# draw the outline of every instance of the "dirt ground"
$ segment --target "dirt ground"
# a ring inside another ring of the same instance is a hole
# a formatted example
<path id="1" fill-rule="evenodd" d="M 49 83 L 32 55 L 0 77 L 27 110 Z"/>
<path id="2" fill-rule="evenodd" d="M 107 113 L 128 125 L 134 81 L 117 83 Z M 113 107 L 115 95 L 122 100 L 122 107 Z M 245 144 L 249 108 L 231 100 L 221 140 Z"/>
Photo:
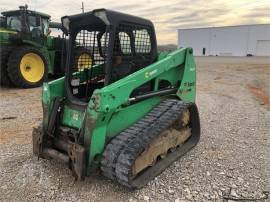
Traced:
<path id="1" fill-rule="evenodd" d="M 0 201 L 45 201 L 49 200 L 58 201 L 173 201 L 177 202 L 184 201 L 222 201 L 222 196 L 230 193 L 231 197 L 250 198 L 257 198 L 264 197 L 263 191 L 270 191 L 270 64 L 270 59 L 265 57 L 261 58 L 251 57 L 196 57 L 198 75 L 197 90 L 197 102 L 200 113 L 202 133 L 200 142 L 196 148 L 174 163 L 164 172 L 141 190 L 131 191 L 97 174 L 87 177 L 85 181 L 75 183 L 70 172 L 64 165 L 53 161 L 39 160 L 32 155 L 31 134 L 32 128 L 42 120 L 42 111 L 40 99 L 41 95 L 41 88 L 31 89 L 11 89 L 1 88 L 0 94 Z"/>

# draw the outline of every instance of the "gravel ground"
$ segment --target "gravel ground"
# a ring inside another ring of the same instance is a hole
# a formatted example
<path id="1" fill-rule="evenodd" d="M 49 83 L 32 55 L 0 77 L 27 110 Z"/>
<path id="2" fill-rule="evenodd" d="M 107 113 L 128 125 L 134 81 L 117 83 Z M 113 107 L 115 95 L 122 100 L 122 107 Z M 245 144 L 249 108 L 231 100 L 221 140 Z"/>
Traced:
<path id="1" fill-rule="evenodd" d="M 128 190 L 117 184 L 110 181 L 96 173 L 81 182 L 74 182 L 70 171 L 63 165 L 53 161 L 39 160 L 32 155 L 31 136 L 32 127 L 41 121 L 42 115 L 40 100 L 41 88 L 23 90 L 13 89 L 1 89 L 0 98 L 0 201 L 45 201 L 49 200 L 64 201 L 179 201 L 222 201 L 222 194 L 229 194 L 235 197 L 263 197 L 262 191 L 270 191 L 270 141 L 269 137 L 270 123 L 270 60 L 266 58 L 240 58 L 206 57 L 204 58 L 196 58 L 198 68 L 197 103 L 200 111 L 202 132 L 200 141 L 196 148 L 174 163 L 165 171 L 148 184 L 145 188 L 134 191 Z"/>

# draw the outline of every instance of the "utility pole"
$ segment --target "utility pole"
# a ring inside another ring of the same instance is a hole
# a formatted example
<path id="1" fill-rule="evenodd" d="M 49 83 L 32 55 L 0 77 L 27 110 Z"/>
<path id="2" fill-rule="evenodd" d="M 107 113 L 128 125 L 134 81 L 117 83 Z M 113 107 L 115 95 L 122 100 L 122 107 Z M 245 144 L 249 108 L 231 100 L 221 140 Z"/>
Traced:
<path id="1" fill-rule="evenodd" d="M 82 8 L 82 13 L 84 13 L 84 2 L 82 2 L 82 7 L 81 10 Z"/>

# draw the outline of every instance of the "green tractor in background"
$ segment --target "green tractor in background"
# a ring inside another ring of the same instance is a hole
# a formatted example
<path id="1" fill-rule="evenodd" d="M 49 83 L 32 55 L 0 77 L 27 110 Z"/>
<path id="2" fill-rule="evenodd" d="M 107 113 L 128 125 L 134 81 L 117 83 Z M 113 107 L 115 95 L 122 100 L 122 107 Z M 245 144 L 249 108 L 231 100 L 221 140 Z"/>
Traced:
<path id="1" fill-rule="evenodd" d="M 27 88 L 36 87 L 42 85 L 43 81 L 46 81 L 48 74 L 55 76 L 62 76 L 64 73 L 63 65 L 64 66 L 62 58 L 65 58 L 65 39 L 59 36 L 55 37 L 49 36 L 51 31 L 49 28 L 63 29 L 62 28 L 60 23 L 54 23 L 50 22 L 50 16 L 46 14 L 34 11 L 28 10 L 27 6 L 20 6 L 18 10 L 2 12 L 0 32 L 0 83 L 4 86 L 13 86 L 23 88 Z M 88 61 L 92 58 L 87 53 L 81 52 L 83 50 L 79 50 L 78 54 L 88 55 Z"/>

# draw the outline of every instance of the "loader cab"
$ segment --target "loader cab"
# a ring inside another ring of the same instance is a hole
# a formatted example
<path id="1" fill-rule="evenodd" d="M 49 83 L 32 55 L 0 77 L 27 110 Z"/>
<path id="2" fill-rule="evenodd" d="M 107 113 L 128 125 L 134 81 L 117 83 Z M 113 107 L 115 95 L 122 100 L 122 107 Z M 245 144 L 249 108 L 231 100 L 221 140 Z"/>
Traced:
<path id="1" fill-rule="evenodd" d="M 73 104 L 86 105 L 94 91 L 116 82 L 121 79 L 137 71 L 154 62 L 157 57 L 157 47 L 154 27 L 151 21 L 141 18 L 105 9 L 98 9 L 91 12 L 70 16 L 66 16 L 62 17 L 62 25 L 69 38 L 67 55 L 65 82 L 66 96 Z M 81 53 L 79 59 L 76 53 L 79 49 Z"/>

